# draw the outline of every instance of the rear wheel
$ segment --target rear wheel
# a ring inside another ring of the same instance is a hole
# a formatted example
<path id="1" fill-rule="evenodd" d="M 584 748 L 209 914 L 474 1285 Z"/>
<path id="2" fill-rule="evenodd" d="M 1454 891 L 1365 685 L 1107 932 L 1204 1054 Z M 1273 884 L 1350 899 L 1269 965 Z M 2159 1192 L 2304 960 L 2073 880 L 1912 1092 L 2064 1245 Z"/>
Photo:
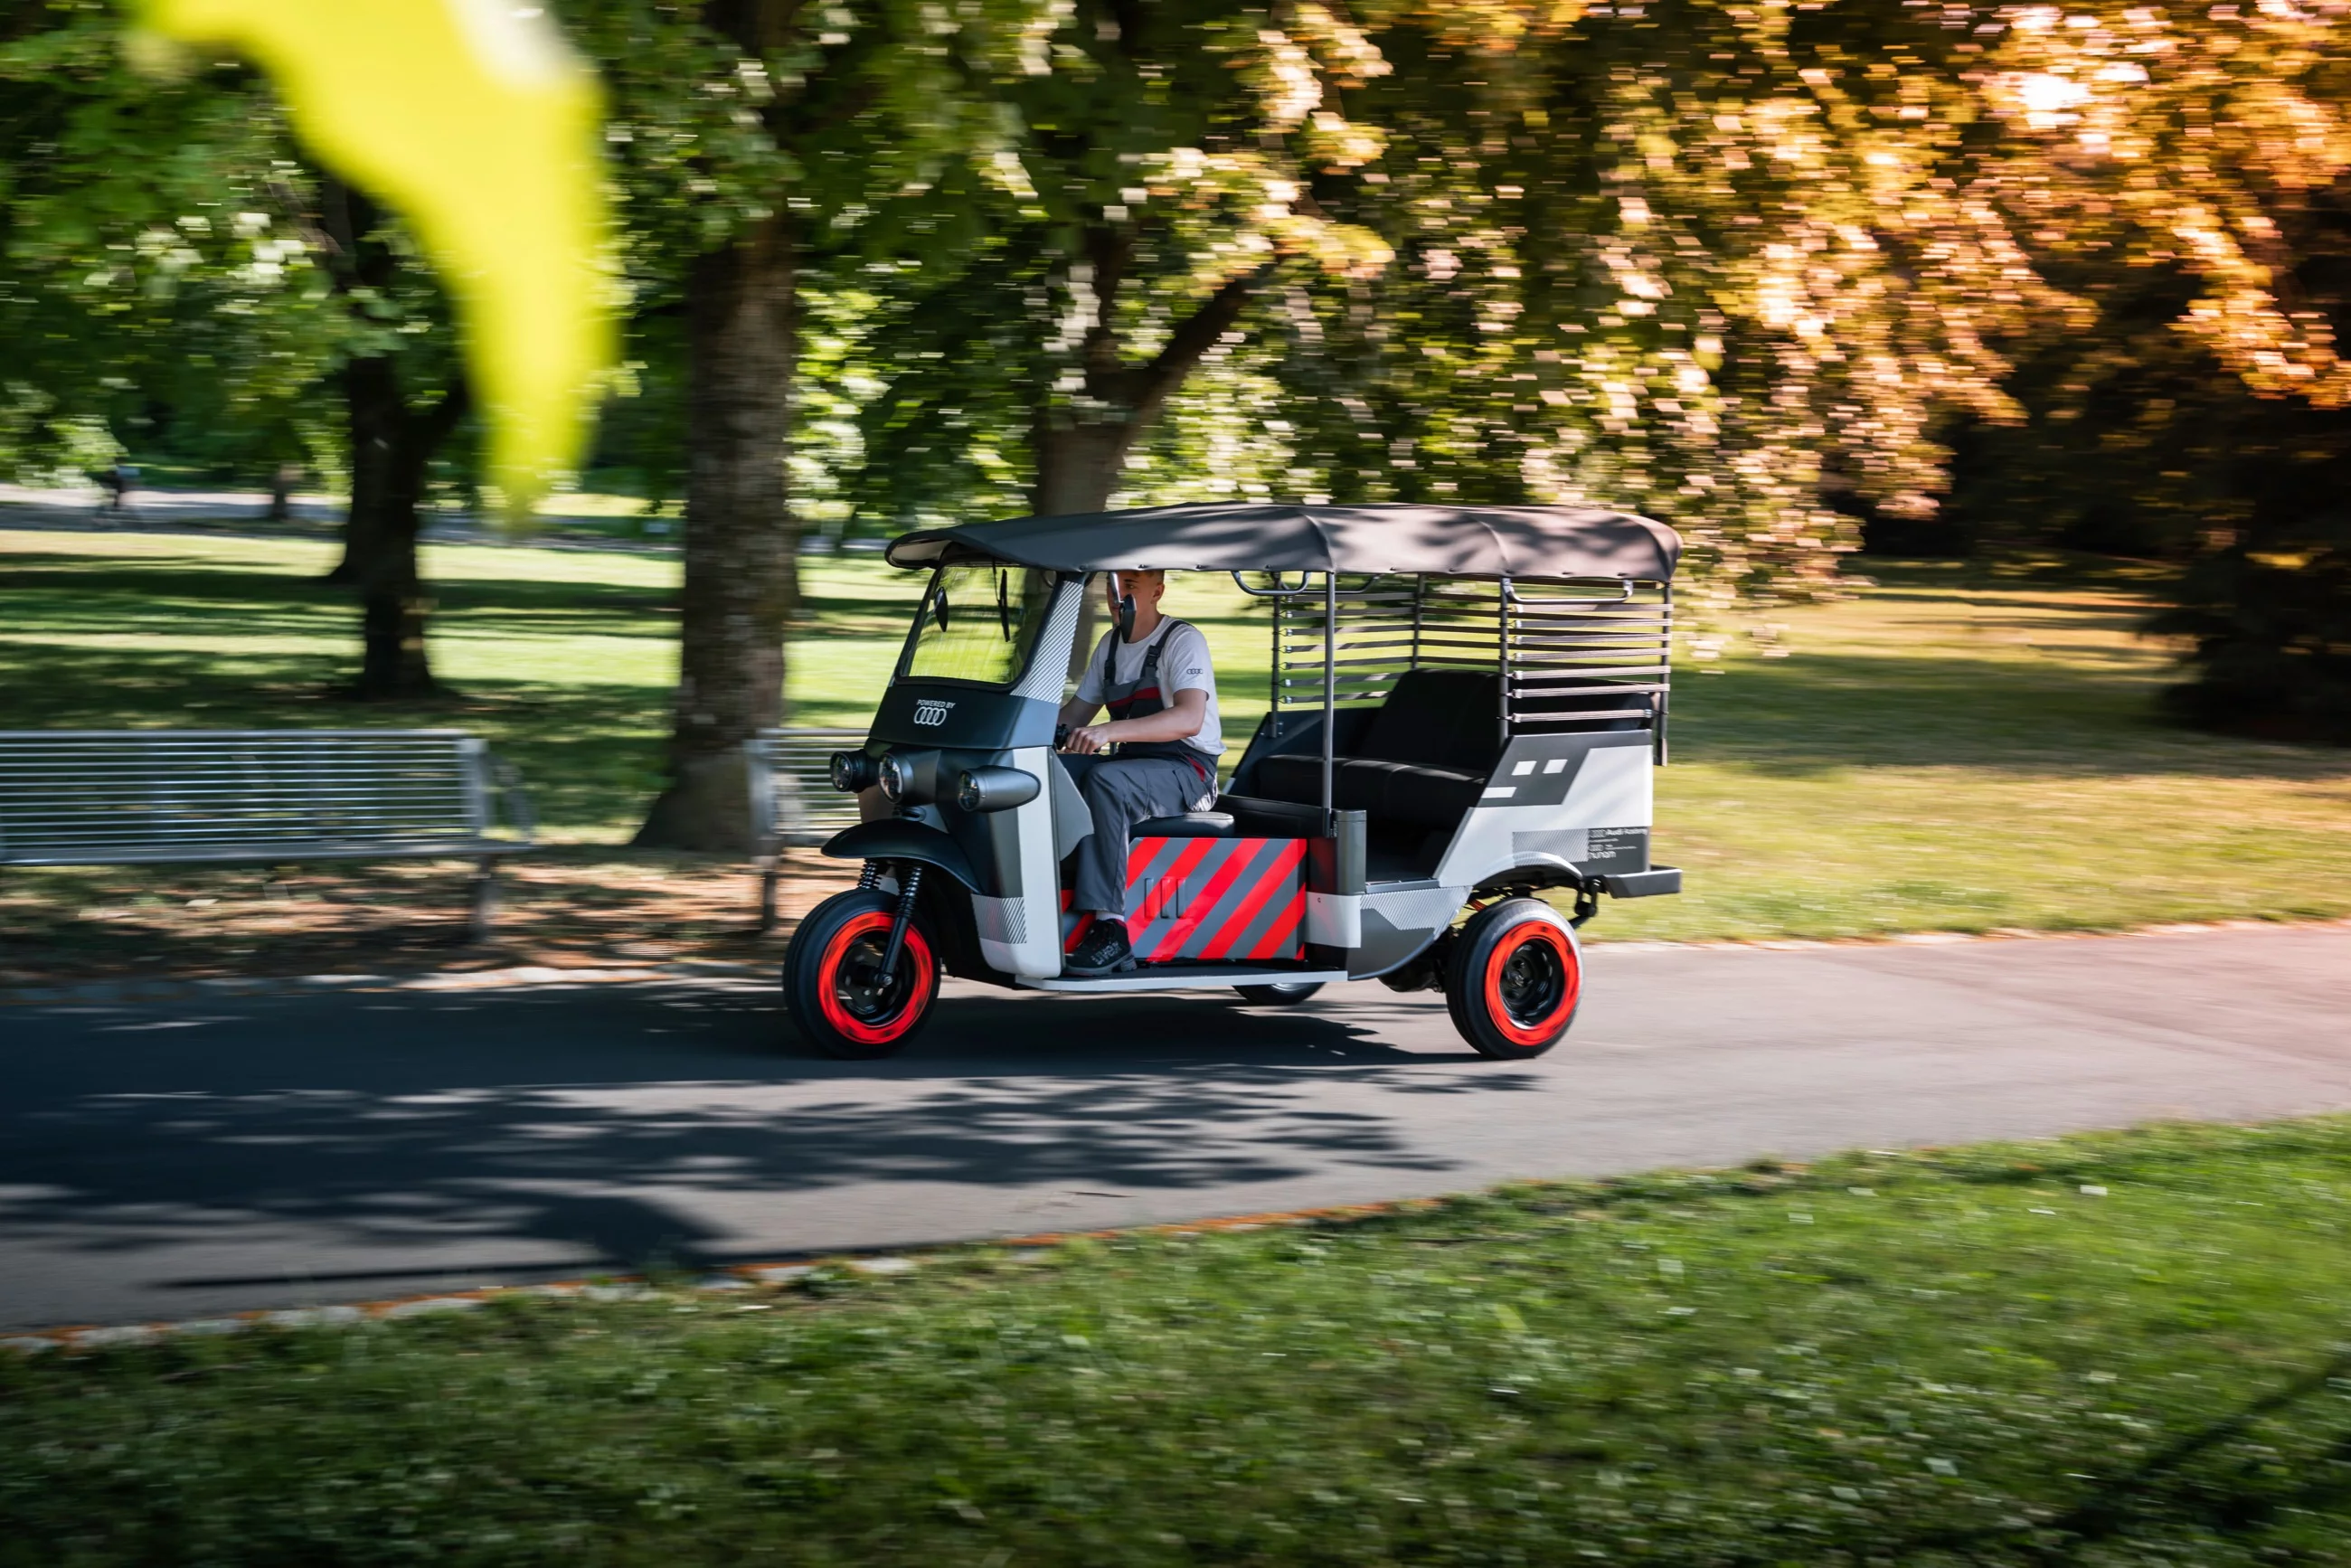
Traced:
<path id="1" fill-rule="evenodd" d="M 1244 1002 L 1260 1006 L 1293 1006 L 1304 1002 L 1323 988 L 1321 982 L 1296 982 L 1242 985 L 1234 988 Z"/>
<path id="2" fill-rule="evenodd" d="M 1581 977 L 1580 951 L 1572 925 L 1551 906 L 1534 898 L 1505 899 L 1479 912 L 1464 925 L 1454 942 L 1446 974 L 1446 992 L 1454 1024 L 1466 1040 L 1484 1057 L 1524 1061 L 1547 1051 L 1569 1029 L 1580 1002 Z"/>
<path id="3" fill-rule="evenodd" d="M 817 906 L 798 928 L 785 957 L 782 980 L 787 1010 L 799 1033 L 830 1056 L 852 1059 L 877 1059 L 899 1051 L 926 1021 L 937 994 L 941 975 L 935 950 L 918 919 L 910 923 L 893 973 L 883 975 L 882 965 L 895 909 L 896 899 L 875 891 L 857 890 L 836 894 Z"/>

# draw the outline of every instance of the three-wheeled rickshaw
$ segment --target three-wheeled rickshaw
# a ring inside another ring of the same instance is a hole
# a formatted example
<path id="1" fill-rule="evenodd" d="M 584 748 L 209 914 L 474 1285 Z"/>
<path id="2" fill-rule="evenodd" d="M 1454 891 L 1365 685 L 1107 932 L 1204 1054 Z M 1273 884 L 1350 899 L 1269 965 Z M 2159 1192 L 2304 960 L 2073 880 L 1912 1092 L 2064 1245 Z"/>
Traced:
<path id="1" fill-rule="evenodd" d="M 831 758 L 836 789 L 882 791 L 895 813 L 840 832 L 822 852 L 863 864 L 856 887 L 826 899 L 800 924 L 784 962 L 787 1009 L 803 1035 L 831 1055 L 874 1058 L 899 1050 L 931 1015 L 943 974 L 1006 987 L 1089 994 L 1230 988 L 1255 1004 L 1295 1004 L 1331 981 L 1377 978 L 1398 991 L 1441 990 L 1458 1032 L 1484 1056 L 1524 1060 L 1550 1049 L 1574 1019 L 1583 980 L 1576 932 L 1600 901 L 1679 892 L 1679 871 L 1651 862 L 1651 768 L 1666 758 L 1675 533 L 1645 517 L 1568 507 L 1213 504 L 977 523 L 900 536 L 886 559 L 932 575 L 864 747 Z M 1272 643 L 1270 708 L 1211 810 L 1144 821 L 1130 835 L 1127 924 L 1137 967 L 1096 978 L 1064 973 L 1083 918 L 1069 913 L 1064 863 L 1093 824 L 1056 749 L 1057 720 L 1090 574 L 1151 568 L 1226 574 L 1267 608 Z"/>

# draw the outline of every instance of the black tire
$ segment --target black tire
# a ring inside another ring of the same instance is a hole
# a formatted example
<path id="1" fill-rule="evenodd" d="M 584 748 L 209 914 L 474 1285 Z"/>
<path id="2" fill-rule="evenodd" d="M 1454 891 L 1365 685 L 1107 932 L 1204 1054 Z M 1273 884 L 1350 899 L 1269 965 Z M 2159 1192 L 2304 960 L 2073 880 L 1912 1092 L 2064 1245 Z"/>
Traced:
<path id="1" fill-rule="evenodd" d="M 876 891 L 853 890 L 827 898 L 801 922 L 786 953 L 781 978 L 787 1010 L 799 1034 L 831 1057 L 857 1060 L 883 1058 L 901 1050 L 927 1022 L 939 989 L 941 969 L 935 947 L 918 917 L 911 924 L 892 983 L 879 984 L 878 969 L 897 902 L 893 896 Z"/>
<path id="2" fill-rule="evenodd" d="M 1534 898 L 1506 899 L 1479 911 L 1459 930 L 1447 962 L 1445 989 L 1456 1030 L 1481 1055 L 1496 1060 L 1528 1060 L 1544 1053 L 1566 1033 L 1581 1003 L 1581 952 L 1573 926 L 1554 908 Z"/>
<path id="3" fill-rule="evenodd" d="M 1295 1006 L 1305 1002 L 1322 988 L 1322 982 L 1285 982 L 1236 986 L 1235 990 L 1244 1002 L 1259 1006 Z"/>

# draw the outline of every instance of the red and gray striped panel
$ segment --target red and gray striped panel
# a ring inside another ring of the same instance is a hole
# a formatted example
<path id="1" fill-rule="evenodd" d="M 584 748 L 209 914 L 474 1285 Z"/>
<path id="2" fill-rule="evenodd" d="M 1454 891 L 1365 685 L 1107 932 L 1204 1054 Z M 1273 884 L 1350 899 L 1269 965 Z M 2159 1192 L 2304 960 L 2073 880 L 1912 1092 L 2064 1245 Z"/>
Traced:
<path id="1" fill-rule="evenodd" d="M 1128 860 L 1128 935 L 1135 955 L 1141 960 L 1249 961 L 1299 958 L 1301 955 L 1306 841 L 1295 839 L 1148 838 L 1133 841 Z M 1064 914 L 1065 951 L 1075 950 L 1089 922 Z M 1061 903 L 1066 913 L 1070 894 L 1064 890 Z"/>

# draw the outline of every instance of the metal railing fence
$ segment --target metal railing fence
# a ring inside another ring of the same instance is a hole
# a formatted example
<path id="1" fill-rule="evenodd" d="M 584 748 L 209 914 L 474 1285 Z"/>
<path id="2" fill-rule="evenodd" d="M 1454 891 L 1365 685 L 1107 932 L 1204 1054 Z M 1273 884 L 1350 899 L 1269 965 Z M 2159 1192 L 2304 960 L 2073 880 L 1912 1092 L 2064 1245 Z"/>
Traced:
<path id="1" fill-rule="evenodd" d="M 478 737 L 455 731 L 0 731 L 0 862 L 21 864 L 175 863 L 283 859 L 425 856 L 525 848 L 533 831 L 527 798 Z"/>
<path id="2" fill-rule="evenodd" d="M 832 788 L 829 764 L 833 752 L 863 745 L 868 734 L 863 729 L 786 727 L 762 730 L 744 745 L 752 821 L 760 873 L 759 922 L 763 931 L 775 925 L 778 858 L 783 848 L 818 846 L 860 820 L 857 798 Z"/>

